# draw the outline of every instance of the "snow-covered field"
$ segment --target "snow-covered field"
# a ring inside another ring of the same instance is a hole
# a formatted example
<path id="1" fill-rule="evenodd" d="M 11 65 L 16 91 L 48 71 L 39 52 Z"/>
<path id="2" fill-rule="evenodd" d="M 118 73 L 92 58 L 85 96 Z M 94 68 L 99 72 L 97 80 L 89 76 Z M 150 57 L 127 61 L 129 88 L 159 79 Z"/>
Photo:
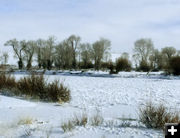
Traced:
<path id="1" fill-rule="evenodd" d="M 70 137 L 77 138 L 122 138 L 126 137 L 135 138 L 147 138 L 145 137 L 157 138 L 164 137 L 163 132 L 158 130 L 146 129 L 142 124 L 138 122 L 138 115 L 139 107 L 143 106 L 146 102 L 151 101 L 155 103 L 163 103 L 168 107 L 176 110 L 180 110 L 180 78 L 178 77 L 164 76 L 159 73 L 149 73 L 151 74 L 133 72 L 129 73 L 122 72 L 117 75 L 108 75 L 108 73 L 100 72 L 90 72 L 82 74 L 75 72 L 67 73 L 58 73 L 55 75 L 46 75 L 49 81 L 56 79 L 61 80 L 71 91 L 72 100 L 68 103 L 63 104 L 53 103 L 45 103 L 37 101 L 30 101 L 18 98 L 19 97 L 7 97 L 0 94 L 0 137 L 39 137 L 66 138 Z M 71 132 L 64 133 L 61 127 L 61 123 L 72 118 L 74 114 L 79 115 L 86 113 L 89 117 L 93 116 L 97 112 L 103 116 L 104 120 L 102 125 L 94 127 L 89 124 L 85 127 L 77 127 Z M 19 125 L 17 122 L 23 118 L 33 118 L 33 123 L 29 125 Z M 25 75 L 22 73 L 15 73 L 15 77 L 18 79 Z M 122 123 L 130 123 L 127 125 L 123 126 Z"/>

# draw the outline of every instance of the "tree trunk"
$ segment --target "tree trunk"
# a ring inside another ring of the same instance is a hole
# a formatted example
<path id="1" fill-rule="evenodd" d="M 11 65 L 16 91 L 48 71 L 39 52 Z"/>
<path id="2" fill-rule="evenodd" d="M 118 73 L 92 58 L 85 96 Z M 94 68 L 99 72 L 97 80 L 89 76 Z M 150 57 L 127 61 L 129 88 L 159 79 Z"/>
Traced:
<path id="1" fill-rule="evenodd" d="M 18 66 L 20 70 L 21 69 L 23 68 L 23 63 L 21 57 L 18 62 Z"/>

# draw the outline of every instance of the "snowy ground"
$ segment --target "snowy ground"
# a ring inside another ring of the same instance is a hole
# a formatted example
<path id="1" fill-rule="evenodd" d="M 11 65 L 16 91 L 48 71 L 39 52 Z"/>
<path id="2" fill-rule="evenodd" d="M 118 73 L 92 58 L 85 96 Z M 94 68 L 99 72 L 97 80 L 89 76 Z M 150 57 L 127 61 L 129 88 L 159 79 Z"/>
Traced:
<path id="1" fill-rule="evenodd" d="M 56 79 L 60 79 L 71 91 L 72 98 L 71 102 L 61 105 L 57 103 L 44 103 L 37 101 L 30 101 L 21 99 L 17 97 L 7 97 L 0 94 L 0 137 L 39 137 L 66 138 L 70 137 L 77 138 L 105 138 L 122 138 L 126 137 L 135 138 L 144 138 L 148 137 L 157 138 L 164 137 L 163 132 L 158 130 L 146 129 L 143 125 L 138 122 L 138 109 L 148 101 L 152 101 L 155 103 L 163 103 L 168 107 L 174 109 L 179 110 L 180 104 L 180 77 L 164 76 L 159 73 L 150 73 L 147 77 L 147 73 L 137 73 L 133 72 L 129 73 L 124 72 L 117 75 L 108 75 L 108 73 L 100 72 L 90 72 L 86 73 L 70 72 L 66 72 L 60 72 L 55 75 L 46 75 L 49 81 Z M 103 124 L 97 127 L 93 127 L 89 124 L 85 127 L 76 127 L 72 132 L 64 133 L 61 128 L 61 123 L 71 118 L 74 114 L 79 115 L 85 112 L 88 116 L 92 116 L 97 112 L 99 112 L 105 120 Z M 27 117 L 33 118 L 33 124 L 29 125 L 18 125 L 18 120 Z M 121 126 L 125 122 L 121 119 L 127 119 L 131 126 Z M 22 73 L 14 73 L 17 79 L 25 75 Z M 45 74 L 53 74 L 49 72 Z"/>

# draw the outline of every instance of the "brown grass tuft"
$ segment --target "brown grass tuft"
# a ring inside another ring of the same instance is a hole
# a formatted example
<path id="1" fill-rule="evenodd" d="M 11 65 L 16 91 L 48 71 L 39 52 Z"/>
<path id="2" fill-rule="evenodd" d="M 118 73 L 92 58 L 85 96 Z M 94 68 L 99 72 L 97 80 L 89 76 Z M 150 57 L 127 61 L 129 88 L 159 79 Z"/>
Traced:
<path id="1" fill-rule="evenodd" d="M 17 84 L 15 78 L 10 75 L 4 73 L 0 73 L 0 89 L 6 88 L 10 89 L 15 88 Z"/>
<path id="2" fill-rule="evenodd" d="M 72 131 L 75 127 L 72 121 L 68 120 L 70 121 L 62 123 L 61 128 L 62 128 L 64 132 Z"/>
<path id="3" fill-rule="evenodd" d="M 104 120 L 102 116 L 98 113 L 96 113 L 90 120 L 92 126 L 98 126 L 102 124 Z"/>
<path id="4" fill-rule="evenodd" d="M 85 127 L 88 121 L 88 118 L 86 114 L 83 114 L 80 116 L 75 115 L 74 120 L 73 118 L 73 123 L 78 126 L 84 126 Z"/>
<path id="5" fill-rule="evenodd" d="M 180 123 L 180 117 L 178 113 L 176 112 L 172 112 L 168 111 L 166 107 L 163 105 L 162 104 L 157 106 L 154 105 L 150 102 L 145 105 L 145 107 L 140 109 L 140 121 L 148 128 L 152 128 L 163 129 L 166 122 L 167 123 Z"/>

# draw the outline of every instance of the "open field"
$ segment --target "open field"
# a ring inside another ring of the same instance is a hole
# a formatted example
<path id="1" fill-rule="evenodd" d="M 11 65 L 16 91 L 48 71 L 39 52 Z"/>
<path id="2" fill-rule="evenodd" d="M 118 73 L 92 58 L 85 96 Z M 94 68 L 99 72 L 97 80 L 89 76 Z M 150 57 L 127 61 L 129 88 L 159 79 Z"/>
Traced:
<path id="1" fill-rule="evenodd" d="M 164 76 L 159 73 L 151 73 L 148 75 L 145 73 L 132 72 L 128 73 L 122 72 L 116 75 L 109 75 L 105 72 L 92 72 L 88 74 L 79 74 L 76 72 L 67 73 L 69 72 L 59 73 L 52 76 L 50 72 L 45 75 L 49 82 L 58 79 L 66 85 L 71 91 L 72 100 L 68 103 L 61 104 L 59 103 L 45 103 L 37 101 L 27 100 L 16 97 L 8 97 L 0 94 L 0 137 L 53 137 L 51 138 L 80 137 L 106 138 L 136 137 L 134 138 L 159 137 L 164 137 L 163 132 L 160 130 L 147 129 L 144 125 L 139 122 L 139 108 L 143 106 L 146 102 L 151 101 L 156 104 L 162 103 L 167 107 L 173 110 L 180 111 L 180 104 L 179 100 L 180 94 L 180 77 Z M 63 122 L 73 118 L 74 115 L 80 116 L 85 113 L 90 119 L 97 113 L 103 117 L 104 121 L 97 126 L 92 126 L 89 120 L 87 126 L 76 126 L 71 132 L 63 132 L 61 126 Z M 15 72 L 16 80 L 27 74 Z M 23 121 L 29 123 L 19 124 L 19 120 Z"/>

